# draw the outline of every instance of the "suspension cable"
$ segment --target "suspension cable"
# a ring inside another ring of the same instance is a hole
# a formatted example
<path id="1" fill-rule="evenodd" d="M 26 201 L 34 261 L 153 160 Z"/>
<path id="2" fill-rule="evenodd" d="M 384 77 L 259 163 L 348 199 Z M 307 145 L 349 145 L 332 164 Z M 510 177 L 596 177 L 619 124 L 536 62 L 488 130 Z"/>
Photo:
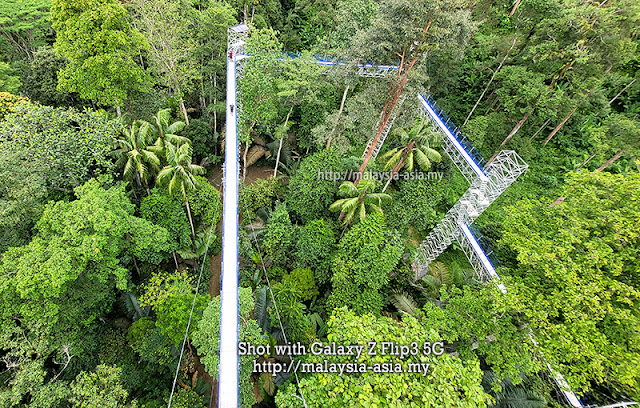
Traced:
<path id="1" fill-rule="evenodd" d="M 200 269 L 197 285 L 192 304 L 187 326 L 181 348 L 179 359 L 174 378 L 168 404 L 168 408 L 170 408 L 175 390 L 176 383 L 180 368 L 186 342 L 195 307 L 196 300 L 199 293 L 199 289 L 203 272 L 212 234 L 214 229 L 218 208 L 222 198 L 219 196 L 214 213 L 214 215 L 208 236 L 202 263 Z M 196 257 L 197 259 L 197 252 Z"/>
<path id="2" fill-rule="evenodd" d="M 246 201 L 246 197 L 242 196 L 243 200 L 245 209 L 254 240 L 258 253 L 260 261 L 267 283 L 276 314 L 284 339 L 285 343 L 289 343 L 288 342 L 277 304 L 274 296 L 268 275 L 264 262 L 257 239 Z M 304 397 L 297 373 L 297 370 L 293 370 L 296 381 L 296 384 L 300 393 L 303 404 L 305 408 L 309 408 Z M 294 359 L 290 356 L 288 356 L 292 364 Z"/>

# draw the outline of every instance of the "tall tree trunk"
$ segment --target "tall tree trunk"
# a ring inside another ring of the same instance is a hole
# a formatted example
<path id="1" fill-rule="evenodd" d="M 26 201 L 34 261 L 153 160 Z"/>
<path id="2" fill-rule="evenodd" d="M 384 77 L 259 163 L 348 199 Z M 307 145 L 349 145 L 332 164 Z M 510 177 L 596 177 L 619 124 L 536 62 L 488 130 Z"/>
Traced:
<path id="1" fill-rule="evenodd" d="M 273 176 L 275 178 L 277 175 L 277 171 L 279 163 L 283 141 L 284 138 L 287 137 L 287 124 L 293 109 L 292 105 L 289 111 L 285 120 L 284 127 L 284 134 L 280 139 L 279 147 L 277 153 Z"/>
<path id="2" fill-rule="evenodd" d="M 138 266 L 137 261 L 135 256 L 133 256 L 134 265 L 137 273 L 138 279 L 141 279 L 141 274 Z"/>
<path id="3" fill-rule="evenodd" d="M 119 118 L 122 116 L 121 112 L 121 108 L 120 104 L 116 101 L 116 106 L 115 104 L 116 108 L 117 116 Z"/>
<path id="4" fill-rule="evenodd" d="M 627 85 L 613 98 L 609 101 L 609 105 L 610 105 L 625 91 L 632 85 L 636 82 L 637 78 L 635 78 Z"/>
<path id="5" fill-rule="evenodd" d="M 580 171 L 583 167 L 587 165 L 599 152 L 599 150 L 595 152 L 589 157 L 589 158 L 574 170 L 574 172 Z"/>
<path id="6" fill-rule="evenodd" d="M 335 20 L 332 20 L 331 27 L 329 31 L 327 43 L 327 48 L 328 50 L 331 46 L 331 42 L 332 32 L 334 28 Z"/>
<path id="7" fill-rule="evenodd" d="M 179 101 L 180 108 L 183 114 L 185 121 L 186 126 L 189 126 L 189 119 L 187 113 L 186 106 L 185 108 L 184 102 L 182 98 L 180 98 L 180 103 Z"/>
<path id="8" fill-rule="evenodd" d="M 545 122 L 534 134 L 529 140 L 531 141 L 532 140 L 547 126 L 551 119 L 550 118 L 545 121 Z"/>
<path id="9" fill-rule="evenodd" d="M 513 16 L 513 15 L 519 6 L 521 2 L 521 0 L 516 0 L 514 5 L 509 15 L 509 17 Z"/>
<path id="10" fill-rule="evenodd" d="M 543 146 L 547 144 L 555 135 L 560 130 L 576 111 L 578 106 L 576 105 L 568 115 L 559 123 L 547 137 L 543 142 Z"/>
<path id="11" fill-rule="evenodd" d="M 248 142 L 247 140 L 246 145 L 243 155 L 243 168 L 242 181 L 244 182 L 246 176 L 247 164 L 247 156 L 249 148 L 249 140 Z"/>
<path id="12" fill-rule="evenodd" d="M 214 110 L 213 108 L 214 122 L 214 132 L 218 132 L 217 123 L 217 110 L 216 106 L 217 102 L 217 96 L 214 96 L 213 98 Z M 216 89 L 217 85 L 216 75 L 214 75 L 213 78 L 213 89 Z M 211 74 L 210 76 L 210 82 L 211 80 Z M 211 100 L 211 94 L 210 96 L 210 102 Z"/>
<path id="13" fill-rule="evenodd" d="M 462 126 L 463 129 L 470 118 L 477 107 L 488 90 L 494 79 L 496 75 L 501 69 L 507 58 L 514 47 L 517 41 L 517 32 L 512 44 L 497 68 L 493 73 L 490 79 L 479 98 L 477 100 L 471 111 L 469 113 Z"/>
<path id="14" fill-rule="evenodd" d="M 349 85 L 347 85 L 344 90 L 339 110 L 336 120 L 331 132 L 327 141 L 326 149 L 329 149 L 332 141 L 333 136 L 337 127 L 339 120 L 343 111 L 344 105 L 346 99 L 347 93 L 349 89 Z"/>
<path id="15" fill-rule="evenodd" d="M 363 162 L 359 169 L 358 174 L 354 183 L 356 187 L 360 180 L 360 176 L 365 170 L 372 156 L 376 146 L 387 124 L 391 118 L 394 109 L 401 95 L 404 90 L 404 86 L 408 79 L 408 73 L 410 69 L 407 69 L 407 72 L 393 85 L 389 96 L 384 106 L 381 119 L 375 136 L 366 154 Z M 414 58 L 410 63 L 411 68 L 418 58 Z"/>
<path id="16" fill-rule="evenodd" d="M 189 204 L 188 199 L 185 194 L 185 202 L 189 220 L 192 234 L 193 240 L 194 238 L 194 245 L 196 236 L 193 222 Z"/>
<path id="17" fill-rule="evenodd" d="M 629 147 L 619 150 L 619 151 L 595 171 L 600 172 L 601 172 L 625 154 L 629 149 Z"/>
<path id="18" fill-rule="evenodd" d="M 412 44 L 404 50 L 400 56 L 400 62 L 398 72 L 398 80 L 393 84 L 383 110 L 381 119 L 377 130 L 369 149 L 366 154 L 363 162 L 359 169 L 358 175 L 354 183 L 357 187 L 360 179 L 359 175 L 363 174 L 373 154 L 373 152 L 382 134 L 384 129 L 391 118 L 399 99 L 403 92 L 410 73 L 418 59 L 418 54 L 407 55 L 409 50 L 418 48 L 423 43 L 427 33 L 433 21 L 429 19 L 422 31 L 422 37 L 418 44 Z M 407 64 L 405 58 L 411 58 Z"/>
<path id="19" fill-rule="evenodd" d="M 192 244 L 192 248 L 194 252 L 196 255 L 194 259 L 194 271 L 196 271 L 197 273 L 198 267 L 198 259 L 196 243 L 196 236 L 194 226 L 190 209 L 190 206 L 187 198 L 185 194 L 185 202 L 187 210 L 189 220 L 193 239 Z"/>
<path id="20" fill-rule="evenodd" d="M 519 130 L 523 125 L 530 115 L 535 108 L 535 105 L 534 107 L 531 111 L 527 112 L 524 116 L 516 125 L 509 134 L 503 141 L 500 146 L 504 146 Z"/>
<path id="21" fill-rule="evenodd" d="M 382 191 L 384 193 L 389 185 L 394 175 L 399 172 L 399 170 L 403 167 L 405 163 L 405 159 L 408 154 L 415 145 L 415 141 L 413 141 L 403 149 L 400 160 L 396 164 L 392 169 L 390 172 L 390 174 L 389 178 Z"/>
<path id="22" fill-rule="evenodd" d="M 179 269 L 178 260 L 177 262 L 176 252 L 174 251 L 171 253 L 173 254 L 173 258 L 175 263 L 176 269 L 177 270 Z"/>
<path id="23" fill-rule="evenodd" d="M 527 112 L 523 118 L 516 125 L 509 134 L 503 141 L 500 145 L 499 148 L 503 146 L 515 135 L 525 122 L 528 118 L 535 107 L 535 105 L 532 111 Z M 499 153 L 498 149 L 490 158 L 487 162 L 486 161 L 485 167 L 491 164 L 494 159 L 496 158 Z"/>
<path id="24" fill-rule="evenodd" d="M 496 96 L 489 107 L 487 109 L 484 114 L 485 115 L 487 115 L 489 112 L 495 105 L 498 102 L 499 98 L 500 97 Z"/>

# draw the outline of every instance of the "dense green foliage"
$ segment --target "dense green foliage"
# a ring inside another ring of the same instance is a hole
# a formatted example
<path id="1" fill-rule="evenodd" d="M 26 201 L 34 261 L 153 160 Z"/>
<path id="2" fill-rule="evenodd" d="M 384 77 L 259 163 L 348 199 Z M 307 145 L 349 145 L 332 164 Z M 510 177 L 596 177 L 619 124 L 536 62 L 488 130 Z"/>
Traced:
<path id="1" fill-rule="evenodd" d="M 358 362 L 373 367 L 377 364 L 390 363 L 407 364 L 411 362 L 431 363 L 426 376 L 415 373 L 388 373 L 384 374 L 372 372 L 338 375 L 330 373 L 313 374 L 300 380 L 300 387 L 309 407 L 345 407 L 386 406 L 390 400 L 398 407 L 422 406 L 427 407 L 449 406 L 454 407 L 487 407 L 490 400 L 480 385 L 482 371 L 477 363 L 465 363 L 446 354 L 439 356 L 425 356 L 420 354 L 406 358 L 402 363 L 391 356 L 381 354 L 379 349 L 377 355 L 373 356 L 363 353 Z M 416 319 L 409 316 L 404 318 L 402 322 L 397 322 L 385 317 L 378 317 L 371 315 L 358 316 L 345 308 L 333 313 L 329 321 L 329 340 L 344 345 L 360 344 L 365 346 L 370 342 L 394 341 L 400 344 L 423 343 L 427 341 L 436 341 L 440 339 L 437 331 L 421 325 Z M 279 407 L 303 407 L 302 402 L 296 396 L 295 386 L 291 384 L 277 394 L 276 399 Z M 321 362 L 323 356 L 312 356 L 304 362 L 315 363 Z M 354 361 L 347 356 L 335 356 L 335 362 Z"/>
<path id="2" fill-rule="evenodd" d="M 71 109 L 46 107 L 28 103 L 22 103 L 14 108 L 12 113 L 0 125 L 0 153 L 17 153 L 45 168 L 47 181 L 50 186 L 70 192 L 73 188 L 82 184 L 93 176 L 112 173 L 115 165 L 109 156 L 118 130 L 117 123 L 109 120 L 105 114 L 88 110 L 81 112 Z"/>
<path id="3" fill-rule="evenodd" d="M 299 217 L 301 221 L 305 222 L 320 218 L 327 218 L 329 205 L 334 201 L 334 197 L 338 189 L 338 184 L 332 180 L 325 180 L 321 178 L 321 173 L 326 171 L 339 172 L 344 172 L 345 169 L 337 155 L 327 149 L 314 154 L 305 160 L 290 181 L 287 200 L 290 209 Z"/>
<path id="4" fill-rule="evenodd" d="M 339 242 L 337 251 L 332 261 L 332 276 L 331 281 L 334 289 L 329 298 L 329 306 L 332 308 L 346 305 L 358 314 L 370 313 L 379 314 L 384 304 L 382 289 L 388 284 L 390 272 L 394 269 L 402 254 L 402 250 L 398 239 L 386 230 L 386 225 L 382 216 L 375 214 L 362 220 L 346 233 Z"/>
<path id="5" fill-rule="evenodd" d="M 633 334 L 639 324 L 637 312 L 640 277 L 638 273 L 638 230 L 637 206 L 640 180 L 637 174 L 626 177 L 601 173 L 583 173 L 572 175 L 567 181 L 567 200 L 549 209 L 548 202 L 524 200 L 509 209 L 505 227 L 504 241 L 516 251 L 520 267 L 512 272 L 518 283 L 518 307 L 536 332 L 544 333 L 539 342 L 546 355 L 553 351 L 554 363 L 564 366 L 568 376 L 575 384 L 606 383 L 618 390 L 637 398 L 640 381 L 634 361 L 638 361 L 640 350 Z"/>
<path id="6" fill-rule="evenodd" d="M 31 229 L 35 223 L 41 216 L 47 193 L 45 188 L 47 181 L 43 174 L 44 170 L 40 164 L 27 160 L 22 154 L 0 154 L 0 226 L 0 253 L 5 251 L 9 246 L 20 246 L 26 244 L 31 235 Z"/>
<path id="7" fill-rule="evenodd" d="M 59 89 L 79 93 L 81 97 L 88 99 L 97 99 L 99 103 L 121 105 L 130 93 L 145 90 L 147 86 L 145 72 L 134 60 L 138 53 L 148 47 L 140 33 L 128 25 L 127 18 L 127 10 L 116 0 L 85 0 L 79 1 L 53 0 L 51 12 L 52 24 L 57 33 L 55 47 L 57 53 L 67 59 L 68 63 L 59 73 Z"/>

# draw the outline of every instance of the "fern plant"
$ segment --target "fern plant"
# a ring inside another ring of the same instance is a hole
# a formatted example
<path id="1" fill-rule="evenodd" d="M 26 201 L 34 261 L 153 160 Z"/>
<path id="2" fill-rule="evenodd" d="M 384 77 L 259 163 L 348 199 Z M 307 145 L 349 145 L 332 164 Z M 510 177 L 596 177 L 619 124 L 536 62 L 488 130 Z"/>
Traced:
<path id="1" fill-rule="evenodd" d="M 418 307 L 415 301 L 411 295 L 404 291 L 398 290 L 393 290 L 390 296 L 390 301 L 399 312 L 406 314 L 414 315 L 417 308 Z"/>
<path id="2" fill-rule="evenodd" d="M 144 317 L 148 317 L 151 309 L 151 306 L 141 307 L 135 293 L 126 291 L 120 295 L 120 301 L 131 317 L 134 322 Z"/>
<path id="3" fill-rule="evenodd" d="M 502 380 L 492 371 L 489 370 L 484 372 L 482 384 L 486 391 L 494 397 L 496 402 L 494 408 L 541 408 L 547 406 L 547 401 L 534 390 L 535 386 L 534 381 L 523 373 L 519 374 L 522 381 L 517 385 L 514 385 L 512 380 L 508 377 Z"/>

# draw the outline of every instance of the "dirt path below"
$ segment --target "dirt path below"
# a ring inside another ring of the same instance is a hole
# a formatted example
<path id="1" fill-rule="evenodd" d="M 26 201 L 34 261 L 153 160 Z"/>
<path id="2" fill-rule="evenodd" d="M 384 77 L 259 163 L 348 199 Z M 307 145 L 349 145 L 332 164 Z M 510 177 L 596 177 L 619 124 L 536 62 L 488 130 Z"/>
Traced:
<path id="1" fill-rule="evenodd" d="M 269 166 L 252 166 L 247 169 L 247 173 L 245 181 L 245 184 L 252 184 L 258 179 L 267 179 L 273 175 L 273 168 Z M 211 173 L 208 178 L 209 182 L 214 186 L 220 191 L 223 192 L 223 172 L 221 167 L 217 166 L 212 169 Z"/>

